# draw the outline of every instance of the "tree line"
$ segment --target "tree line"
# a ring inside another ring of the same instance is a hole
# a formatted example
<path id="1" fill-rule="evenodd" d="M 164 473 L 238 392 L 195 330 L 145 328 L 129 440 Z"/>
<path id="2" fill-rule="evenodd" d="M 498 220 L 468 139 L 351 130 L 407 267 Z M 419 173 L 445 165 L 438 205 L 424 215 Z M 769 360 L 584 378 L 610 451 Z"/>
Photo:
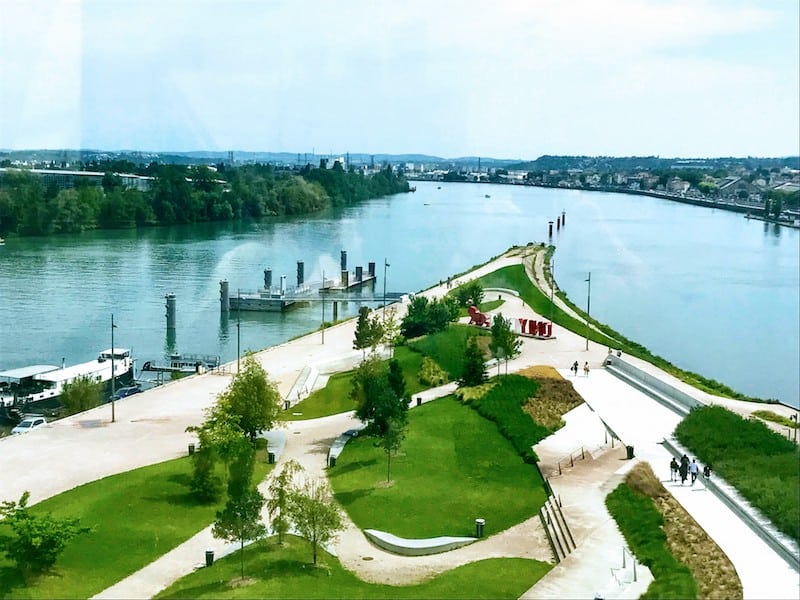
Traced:
<path id="1" fill-rule="evenodd" d="M 330 207 L 350 205 L 367 199 L 409 191 L 407 179 L 389 166 L 370 176 L 352 170 L 346 172 L 337 161 L 331 169 L 307 166 L 298 171 L 280 171 L 269 165 L 258 164 L 235 167 L 220 165 L 215 168 L 169 164 L 149 166 L 145 171 L 154 178 L 149 190 L 126 189 L 120 176 L 108 170 L 98 186 L 76 179 L 74 188 L 61 190 L 55 184 L 45 185 L 41 178 L 25 171 L 7 171 L 0 182 L 0 235 L 14 234 L 32 236 L 82 232 L 97 229 L 118 229 L 218 221 L 248 221 L 273 216 L 298 215 L 316 212 Z"/>

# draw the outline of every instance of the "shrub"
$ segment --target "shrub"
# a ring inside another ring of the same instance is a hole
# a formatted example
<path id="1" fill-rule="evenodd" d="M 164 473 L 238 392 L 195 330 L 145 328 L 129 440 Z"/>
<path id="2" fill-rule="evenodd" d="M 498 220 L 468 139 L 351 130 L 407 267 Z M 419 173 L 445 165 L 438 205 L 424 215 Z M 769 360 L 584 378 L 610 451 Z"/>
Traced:
<path id="1" fill-rule="evenodd" d="M 703 462 L 712 464 L 714 470 L 739 490 L 744 497 L 767 516 L 779 530 L 796 539 L 800 539 L 800 451 L 791 441 L 772 431 L 761 421 L 747 420 L 722 407 L 709 406 L 695 409 L 678 425 L 675 432 L 677 439 Z"/>
<path id="2" fill-rule="evenodd" d="M 509 375 L 501 378 L 485 395 L 468 403 L 483 416 L 496 423 L 500 432 L 511 441 L 516 450 L 526 463 L 535 463 L 538 458 L 532 447 L 552 432 L 548 429 L 534 422 L 530 416 L 524 412 L 523 407 L 530 397 L 535 395 L 538 388 L 538 382 L 518 375 Z"/>
<path id="3" fill-rule="evenodd" d="M 434 360 L 426 356 L 422 360 L 422 366 L 418 376 L 420 383 L 433 387 L 442 385 L 448 381 L 448 377 L 445 371 L 440 368 Z"/>

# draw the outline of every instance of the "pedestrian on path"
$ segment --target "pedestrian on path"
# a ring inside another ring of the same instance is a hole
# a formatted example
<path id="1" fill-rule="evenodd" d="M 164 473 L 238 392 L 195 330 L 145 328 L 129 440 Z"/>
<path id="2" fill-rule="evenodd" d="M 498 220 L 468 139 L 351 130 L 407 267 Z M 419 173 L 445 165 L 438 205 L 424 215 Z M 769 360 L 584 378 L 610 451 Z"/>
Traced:
<path id="1" fill-rule="evenodd" d="M 675 458 L 673 457 L 670 462 L 670 481 L 677 481 L 678 477 L 679 465 Z"/>
<path id="2" fill-rule="evenodd" d="M 584 373 L 585 377 L 588 377 L 589 375 L 589 367 L 588 362 L 585 362 L 583 368 Z"/>
<path id="3" fill-rule="evenodd" d="M 575 361 L 572 366 L 571 369 L 576 377 L 577 377 L 578 373 L 578 369 L 579 365 L 578 361 Z"/>
<path id="4" fill-rule="evenodd" d="M 710 463 L 704 466 L 703 471 L 703 475 L 706 480 L 710 479 L 712 467 Z"/>
<path id="5" fill-rule="evenodd" d="M 693 458 L 689 467 L 689 472 L 691 476 L 691 485 L 694 484 L 699 472 L 699 467 Z"/>
<path id="6" fill-rule="evenodd" d="M 681 485 L 683 485 L 688 477 L 689 465 L 689 460 L 687 456 L 683 455 L 680 462 L 679 471 L 681 481 Z"/>

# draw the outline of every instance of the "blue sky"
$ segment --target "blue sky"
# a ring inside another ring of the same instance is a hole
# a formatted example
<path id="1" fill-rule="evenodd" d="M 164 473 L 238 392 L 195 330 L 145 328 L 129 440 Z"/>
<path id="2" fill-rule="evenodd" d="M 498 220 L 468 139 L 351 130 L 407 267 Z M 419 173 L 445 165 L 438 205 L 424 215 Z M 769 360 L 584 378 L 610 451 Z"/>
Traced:
<path id="1" fill-rule="evenodd" d="M 395 0 L 225 0 L 0 0 L 0 148 L 85 148 L 155 150 L 232 150 L 334 153 L 424 153 L 450 157 L 473 155 L 532 159 L 542 154 L 701 156 L 780 156 L 800 153 L 800 9 L 797 0 L 752 1 L 738 0 L 516 0 Z"/>

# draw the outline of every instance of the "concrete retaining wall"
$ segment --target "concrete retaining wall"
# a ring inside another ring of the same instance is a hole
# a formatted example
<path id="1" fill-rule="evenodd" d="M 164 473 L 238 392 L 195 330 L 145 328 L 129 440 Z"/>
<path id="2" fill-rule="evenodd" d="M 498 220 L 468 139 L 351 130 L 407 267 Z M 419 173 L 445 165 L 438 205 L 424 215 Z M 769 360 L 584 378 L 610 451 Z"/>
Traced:
<path id="1" fill-rule="evenodd" d="M 690 395 L 680 390 L 626 361 L 621 357 L 611 354 L 606 358 L 605 365 L 613 367 L 622 373 L 639 382 L 644 385 L 643 392 L 648 393 L 647 387 L 664 396 L 671 402 L 683 408 L 687 412 L 696 407 L 704 405 L 703 403 Z"/>

